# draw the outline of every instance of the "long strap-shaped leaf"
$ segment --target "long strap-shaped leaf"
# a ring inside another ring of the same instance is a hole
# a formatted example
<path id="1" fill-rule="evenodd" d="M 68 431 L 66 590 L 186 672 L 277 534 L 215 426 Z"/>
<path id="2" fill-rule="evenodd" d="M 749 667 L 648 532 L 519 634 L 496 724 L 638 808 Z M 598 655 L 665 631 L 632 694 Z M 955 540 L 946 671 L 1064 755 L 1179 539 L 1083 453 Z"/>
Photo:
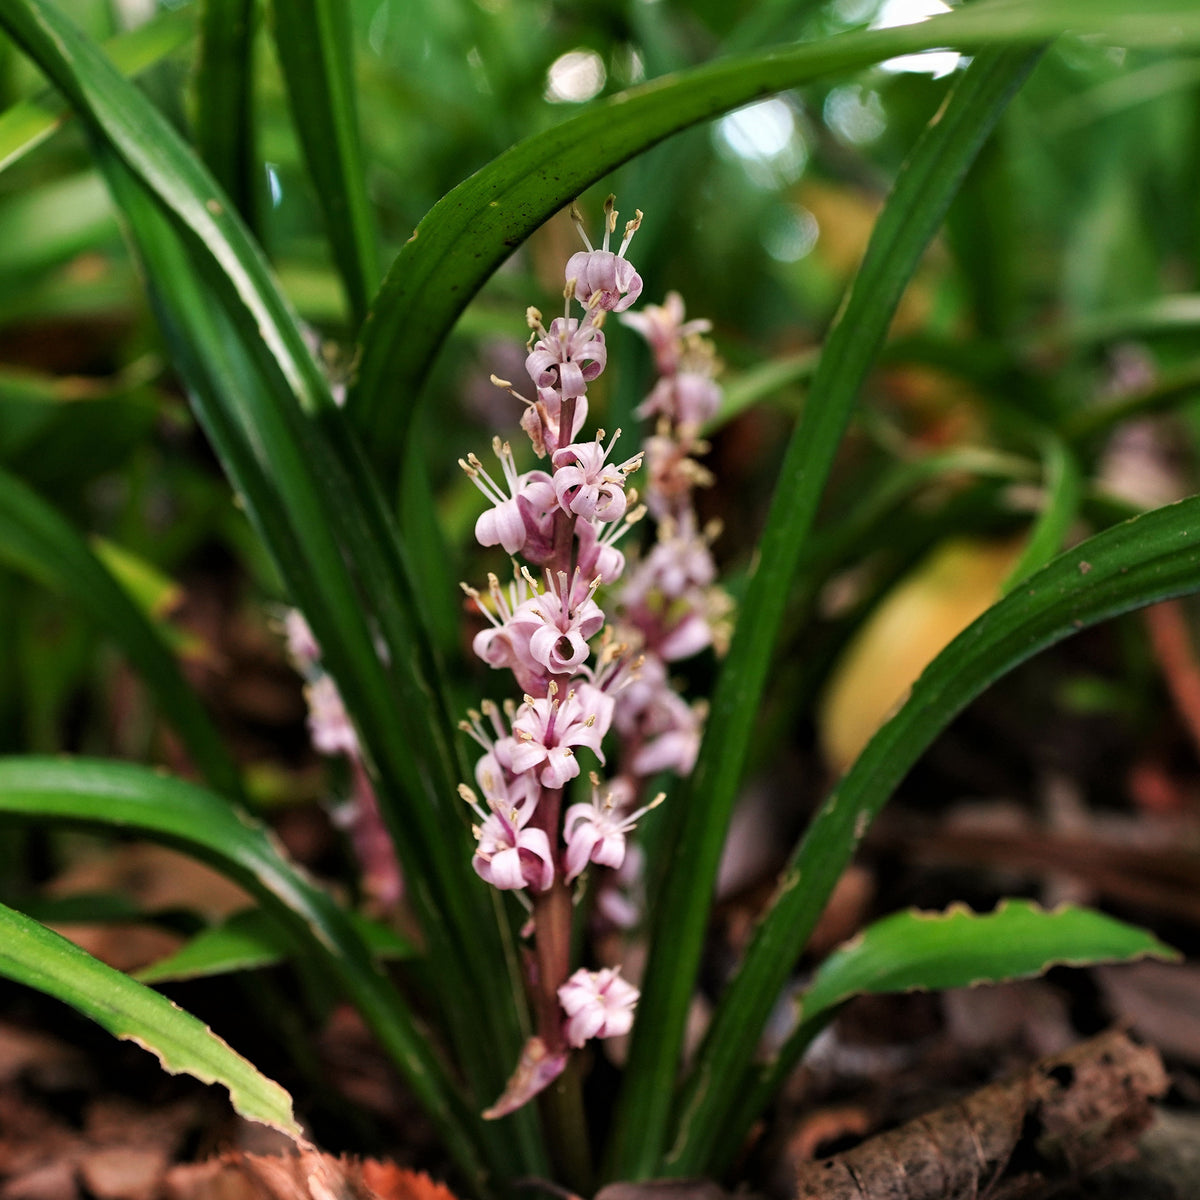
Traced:
<path id="1" fill-rule="evenodd" d="M 52 5 L 40 0 L 0 0 L 0 24 L 80 111 L 101 128 L 117 152 L 174 215 L 185 232 L 207 251 L 219 269 L 212 276 L 212 284 L 229 308 L 255 328 L 303 409 L 315 411 L 333 404 L 329 388 L 303 342 L 295 315 L 275 284 L 262 253 L 207 171 L 161 114 L 123 78 L 104 54 Z"/>
<path id="2" fill-rule="evenodd" d="M 451 810 L 457 780 L 435 718 L 443 706 L 435 690 L 428 690 L 414 671 L 428 649 L 404 611 L 406 600 L 396 536 L 367 469 L 349 470 L 334 452 L 354 450 L 338 412 L 327 413 L 328 442 L 279 388 L 279 377 L 245 345 L 246 331 L 232 323 L 198 274 L 197 265 L 152 197 L 112 153 L 101 146 L 97 152 L 153 282 L 151 294 L 202 423 L 291 592 L 310 620 L 379 777 L 378 799 L 398 849 L 427 944 L 432 984 L 444 997 L 442 1009 L 465 1071 L 479 1097 L 498 1094 L 521 1042 L 511 964 L 485 889 L 471 873 L 460 804 Z M 495 1165 L 519 1162 L 536 1171 L 542 1162 L 532 1109 L 505 1128 L 486 1127 Z M 370 620 L 376 619 L 391 665 L 382 662 Z M 465 1001 L 466 996 L 489 996 L 481 1010 Z M 349 575 L 348 559 L 358 566 L 357 580 Z"/>
<path id="3" fill-rule="evenodd" d="M 1200 9 L 1189 0 L 1148 0 L 1134 7 L 1122 0 L 982 0 L 918 25 L 843 35 L 793 47 L 731 58 L 662 78 L 620 94 L 514 146 L 447 194 L 422 220 L 391 266 L 362 335 L 361 368 L 347 404 L 359 432 L 368 433 L 375 460 L 390 474 L 401 464 L 412 412 L 432 362 L 457 317 L 484 281 L 532 231 L 586 188 L 624 162 L 676 132 L 768 94 L 908 52 L 947 45 L 971 50 L 995 43 L 1029 43 L 1070 30 L 1113 38 L 1115 44 L 1152 43 L 1176 46 L 1200 40 Z M 650 208 L 650 198 L 626 197 L 626 202 Z"/>
<path id="4" fill-rule="evenodd" d="M 374 224 L 366 189 L 366 170 L 361 148 L 354 90 L 350 5 L 343 0 L 273 0 L 273 35 L 286 82 L 293 121 L 324 216 L 334 258 L 345 287 L 355 327 L 365 319 L 369 300 L 379 284 Z"/>
<path id="5" fill-rule="evenodd" d="M 195 73 L 195 138 L 198 151 L 214 177 L 250 229 L 257 231 L 266 182 L 264 168 L 256 148 L 255 75 L 254 47 L 259 15 L 258 0 L 201 0 L 200 44 Z"/>
<path id="6" fill-rule="evenodd" d="M 187 1073 L 204 1082 L 221 1084 L 228 1089 L 235 1109 L 245 1117 L 268 1124 L 296 1138 L 300 1133 L 287 1092 L 262 1074 L 197 1019 L 162 996 L 91 956 L 69 941 L 22 914 L 0 904 L 0 974 L 62 1000 L 120 1038 L 132 1040 L 156 1055 L 165 1069 L 173 1073 Z"/>
<path id="7" fill-rule="evenodd" d="M 654 936 L 614 1137 L 610 1172 L 618 1178 L 638 1177 L 655 1170 L 663 1145 L 687 1011 L 700 959 L 715 874 L 790 588 L 826 479 L 860 387 L 886 335 L 896 304 L 972 159 L 1036 57 L 1035 51 L 1005 50 L 982 54 L 961 78 L 908 159 L 874 231 L 866 257 L 822 353 L 804 409 L 784 460 L 761 545 L 760 561 L 744 598 L 729 655 L 721 673 L 702 749 L 685 798 L 677 800 L 680 827 L 654 919 Z M 740 1058 L 709 1038 L 707 1052 L 739 1067 Z"/>
<path id="8" fill-rule="evenodd" d="M 687 1108 L 668 1160 L 669 1169 L 686 1173 L 706 1158 L 705 1138 L 718 1128 L 731 1107 L 704 1095 L 704 1080 L 746 1070 L 770 1010 L 840 875 L 870 823 L 915 761 L 959 712 L 994 681 L 1046 647 L 1102 620 L 1160 600 L 1200 590 L 1200 498 L 1192 498 L 1133 519 L 1081 543 L 1027 580 L 965 630 L 928 667 L 897 714 L 881 728 L 822 807 L 783 874 L 774 904 L 758 929 L 738 973 L 724 996 L 709 1038 L 698 1056 Z"/>
<path id="9" fill-rule="evenodd" d="M 34 491 L 0 469 L 0 560 L 73 602 L 115 640 L 155 694 L 165 714 L 185 742 L 196 763 L 215 787 L 233 797 L 241 791 L 237 770 L 209 716 L 179 670 L 179 664 L 155 628 L 72 526 Z"/>
<path id="10" fill-rule="evenodd" d="M 344 426 L 260 253 L 201 164 L 142 95 L 120 78 L 94 46 L 45 0 L 0 0 L 0 21 L 84 113 L 97 136 L 98 153 L 149 265 L 161 311 L 206 427 L 293 595 L 307 613 L 380 776 L 379 803 L 401 851 L 434 966 L 432 974 L 466 1071 L 481 1098 L 498 1095 L 520 1045 L 519 987 L 490 896 L 469 869 L 469 836 L 455 795 L 457 779 L 439 676 L 430 669 L 429 639 L 422 635 L 417 589 L 404 575 L 403 557 L 385 506 Z M 546 1162 L 534 1134 L 537 1118 L 530 1112 L 484 1134 L 497 1160 L 537 1172 Z M 321 413 L 329 437 L 321 437 L 301 409 Z M 488 996 L 489 1002 L 474 1012 L 465 997 Z M 382 636 L 388 662 L 381 662 L 374 634 Z"/>
<path id="11" fill-rule="evenodd" d="M 462 1105 L 425 1036 L 412 1023 L 398 994 L 372 961 L 370 952 L 346 914 L 284 858 L 265 829 L 210 792 L 134 764 L 25 757 L 0 759 L 0 814 L 42 821 L 56 819 L 97 827 L 134 830 L 205 860 L 250 891 L 292 931 L 304 953 L 324 960 L 332 976 L 359 1008 L 433 1118 L 460 1166 L 482 1187 L 483 1174 L 472 1140 L 464 1133 L 480 1122 Z"/>

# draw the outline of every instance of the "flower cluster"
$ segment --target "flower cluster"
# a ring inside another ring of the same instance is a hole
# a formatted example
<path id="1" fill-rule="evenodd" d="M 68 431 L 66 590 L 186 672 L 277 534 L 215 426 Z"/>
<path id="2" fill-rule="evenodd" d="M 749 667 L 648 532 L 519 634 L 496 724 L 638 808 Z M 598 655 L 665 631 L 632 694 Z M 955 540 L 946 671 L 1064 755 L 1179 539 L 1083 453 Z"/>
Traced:
<path id="1" fill-rule="evenodd" d="M 308 728 L 314 748 L 327 757 L 345 756 L 351 768 L 351 796 L 333 814 L 335 822 L 346 830 L 362 869 L 364 893 L 381 909 L 393 908 L 402 897 L 403 883 L 393 844 L 384 825 L 374 790 L 362 759 L 357 735 L 334 679 L 322 668 L 320 647 L 302 614 L 297 609 L 289 609 L 284 619 L 284 629 L 289 657 L 306 682 L 305 693 L 309 711 Z"/>
<path id="2" fill-rule="evenodd" d="M 677 293 L 669 293 L 663 305 L 624 315 L 621 320 L 648 340 L 660 378 L 637 412 L 639 416 L 656 418 L 655 432 L 644 443 L 647 480 L 642 500 L 657 524 L 657 541 L 624 579 L 611 606 L 620 643 L 637 650 L 638 672 L 616 698 L 614 722 L 623 752 L 619 772 L 609 785 L 610 793 L 626 797 L 629 808 L 636 804 L 647 778 L 666 769 L 683 776 L 691 772 L 698 752 L 705 712 L 702 703 L 688 704 L 670 684 L 669 664 L 692 656 L 710 646 L 722 653 L 727 644 L 731 600 L 715 583 L 716 571 L 710 548 L 720 530 L 714 524 L 702 529 L 693 504 L 694 489 L 711 483 L 711 476 L 697 458 L 708 450 L 700 435 L 702 426 L 716 414 L 722 394 L 714 378 L 718 365 L 711 343 L 702 336 L 711 328 L 707 320 L 684 321 L 684 303 Z M 604 880 L 598 903 L 603 916 L 617 926 L 629 927 L 637 921 L 636 873 L 628 870 Z"/>
<path id="3" fill-rule="evenodd" d="M 514 558 L 510 582 L 489 574 L 486 591 L 462 585 L 486 624 L 474 637 L 473 650 L 486 664 L 512 673 L 523 700 L 482 704 L 461 726 L 481 749 L 473 785 L 459 790 L 476 815 L 473 868 L 485 882 L 523 898 L 535 942 L 530 984 L 539 1023 L 504 1094 L 484 1115 L 497 1118 L 521 1105 L 563 1071 L 570 1049 L 629 1032 L 638 992 L 613 969 L 571 971 L 569 955 L 572 890 L 588 868 L 605 868 L 604 877 L 621 878 L 632 870 L 626 839 L 638 820 L 662 799 L 641 803 L 645 778 L 667 767 L 683 775 L 692 768 L 702 715 L 671 690 L 664 665 L 717 640 L 712 621 L 712 563 L 705 536 L 695 534 L 689 496 L 701 468 L 691 458 L 699 427 L 719 401 L 701 322 L 684 325 L 677 296 L 644 318 L 624 317 L 638 328 L 660 330 L 655 346 L 661 379 L 642 411 L 659 416 L 659 431 L 646 447 L 651 457 L 650 508 L 658 521 L 659 540 L 620 591 L 624 615 L 618 627 L 607 627 L 597 590 L 618 585 L 627 568 L 620 540 L 648 511 L 626 482 L 642 465 L 646 451 L 624 457 L 616 450 L 621 433 L 583 438 L 589 387 L 607 367 L 604 321 L 610 312 L 625 313 L 641 294 L 642 281 L 625 255 L 643 214 L 626 224 L 619 248 L 609 249 L 618 216 L 609 198 L 602 244 L 594 249 L 573 212 L 587 249 L 572 256 L 566 266 L 563 315 L 546 325 L 537 309 L 526 310 L 530 336 L 525 363 L 533 396 L 494 376 L 492 380 L 524 405 L 521 425 L 544 467 L 521 472 L 511 445 L 497 437 L 492 446 L 499 468 L 490 472 L 474 454 L 459 463 L 490 504 L 474 525 L 477 540 Z M 604 738 L 614 729 L 622 736 L 621 769 L 609 783 L 589 768 L 590 798 L 569 804 L 563 792 L 582 772 L 581 755 L 605 764 Z M 669 443 L 673 464 L 662 459 Z"/>

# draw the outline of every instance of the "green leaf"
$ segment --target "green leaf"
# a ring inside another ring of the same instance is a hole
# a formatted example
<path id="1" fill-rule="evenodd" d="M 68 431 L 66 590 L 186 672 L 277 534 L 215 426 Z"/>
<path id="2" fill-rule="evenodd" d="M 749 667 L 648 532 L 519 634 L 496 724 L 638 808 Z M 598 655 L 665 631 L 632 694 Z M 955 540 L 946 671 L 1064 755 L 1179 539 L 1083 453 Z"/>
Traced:
<path id="1" fill-rule="evenodd" d="M 160 12 L 151 20 L 128 32 L 117 35 L 103 44 L 118 71 L 133 77 L 159 62 L 189 41 L 194 34 L 194 9 L 188 6 Z M 65 121 L 68 115 L 62 101 L 49 90 L 36 98 L 16 104 L 0 114 L 0 171 L 10 165 L 51 136 Z"/>
<path id="2" fill-rule="evenodd" d="M 760 560 L 742 602 L 729 655 L 719 678 L 701 750 L 693 775 L 674 801 L 679 825 L 654 919 L 653 938 L 613 1140 L 610 1178 L 639 1178 L 658 1170 L 688 1009 L 702 950 L 716 871 L 796 567 L 803 553 L 822 491 L 860 388 L 886 336 L 895 307 L 971 161 L 1036 58 L 1037 52 L 1008 50 L 983 54 L 965 72 L 914 148 L 877 223 L 863 263 L 820 356 L 801 418 L 789 444 L 760 546 Z M 685 1090 L 683 1103 L 711 1129 L 735 1095 L 734 1088 L 705 1090 L 706 1078 L 725 1078 L 742 1070 L 753 1052 L 758 1027 L 735 1008 L 721 1004 Z M 666 1165 L 671 1172 L 683 1170 L 681 1158 L 671 1157 Z"/>
<path id="3" fill-rule="evenodd" d="M 1032 43 L 1070 30 L 1112 40 L 1116 45 L 1149 44 L 1179 47 L 1200 41 L 1200 10 L 1189 0 L 1159 0 L 1132 6 L 1125 0 L 984 0 L 921 23 L 890 29 L 853 33 L 727 59 L 658 79 L 617 95 L 517 144 L 444 196 L 424 218 L 392 264 L 362 334 L 360 372 L 347 404 L 356 428 L 371 439 L 373 457 L 390 473 L 401 463 L 415 404 L 434 358 L 460 312 L 492 272 L 543 222 L 614 168 L 673 134 L 763 96 L 825 76 L 844 74 L 896 55 L 945 46 L 974 51 L 995 43 Z M 625 204 L 645 207 L 651 220 L 665 219 L 651 210 L 652 198 L 624 197 Z"/>
<path id="4" fill-rule="evenodd" d="M 481 1105 L 500 1093 L 523 1037 L 516 1010 L 519 973 L 491 907 L 494 899 L 471 871 L 464 806 L 456 801 L 457 770 L 452 766 L 439 673 L 430 667 L 432 650 L 414 615 L 417 610 L 393 523 L 338 409 L 325 413 L 321 430 L 300 412 L 278 373 L 259 356 L 254 332 L 228 316 L 194 259 L 147 189 L 103 146 L 97 151 L 153 283 L 150 294 L 200 418 L 295 603 L 305 612 L 377 772 L 377 798 L 404 867 L 430 959 L 430 977 L 442 998 L 442 1012 Z M 518 1156 L 534 1170 L 544 1158 L 537 1148 L 532 1109 L 500 1128 L 489 1125 L 484 1135 L 499 1162 Z M 388 646 L 386 665 L 377 649 L 377 632 Z M 493 997 L 481 1012 L 470 997 Z M 446 832 L 461 829 L 461 842 Z"/>
<path id="5" fill-rule="evenodd" d="M 762 1110 L 841 1003 L 858 994 L 953 988 L 1040 975 L 1054 965 L 1079 966 L 1103 962 L 1123 962 L 1147 956 L 1175 960 L 1180 955 L 1145 932 L 1090 910 L 1064 906 L 1048 912 L 1025 900 L 1006 900 L 992 914 L 976 915 L 962 906 L 953 906 L 944 913 L 909 911 L 885 917 L 833 953 L 818 970 L 811 986 L 797 1001 L 796 1027 L 772 1059 L 758 1066 L 730 1124 L 723 1127 L 709 1159 L 713 1172 L 722 1173 L 733 1159 L 756 1114 Z"/>
<path id="6" fill-rule="evenodd" d="M 151 688 L 165 714 L 185 742 L 196 763 L 214 785 L 232 796 L 241 791 L 237 770 L 209 716 L 180 671 L 179 665 L 158 630 L 69 523 L 39 496 L 8 473 L 0 470 L 0 560 L 74 603 L 114 639 Z"/>
<path id="7" fill-rule="evenodd" d="M 201 14 L 200 41 L 195 74 L 195 138 L 198 151 L 214 178 L 251 230 L 257 230 L 265 186 L 265 167 L 256 149 L 257 117 L 254 101 L 255 77 L 254 49 L 259 17 L 257 0 L 200 0 Z"/>
<path id="8" fill-rule="evenodd" d="M 361 149 L 355 98 L 351 29 L 351 7 L 342 0 L 273 0 L 273 31 L 297 134 L 323 211 L 335 261 L 343 280 L 356 328 L 361 324 L 379 281 L 375 231 L 366 186 L 366 166 Z"/>
<path id="9" fill-rule="evenodd" d="M 1122 962 L 1148 956 L 1174 960 L 1180 955 L 1147 932 L 1091 910 L 1066 905 L 1048 912 L 1028 900 L 1002 901 L 991 914 L 979 915 L 960 905 L 941 912 L 900 911 L 876 922 L 825 960 L 797 1004 L 797 1020 L 809 1024 L 856 994 L 937 990 L 1037 976 L 1055 965 L 1080 966 L 1104 962 Z"/>
<path id="10" fill-rule="evenodd" d="M 462 1101 L 427 1038 L 415 1026 L 401 997 L 378 968 L 346 913 L 283 857 L 268 830 L 211 792 L 140 766 L 108 761 L 0 757 L 0 813 L 25 820 L 58 820 L 101 829 L 128 829 L 174 846 L 209 863 L 248 890 L 290 932 L 299 952 L 325 967 L 350 1000 L 355 1003 L 439 1129 L 449 1152 L 483 1186 L 474 1138 L 467 1132 L 482 1124 Z"/>
<path id="11" fill-rule="evenodd" d="M 1035 570 L 1044 565 L 1059 552 L 1078 513 L 1083 488 L 1082 475 L 1077 458 L 1059 437 L 1046 433 L 1042 439 L 1043 481 L 1045 499 L 1025 547 L 1002 588 L 1003 593 L 1009 592 Z"/>
<path id="12" fill-rule="evenodd" d="M 260 248 L 254 243 L 230 202 L 167 120 L 59 10 L 42 0 L 0 0 L 0 24 L 72 103 L 98 129 L 135 174 L 151 189 L 196 247 L 214 264 L 208 281 L 240 324 L 259 332 L 262 361 L 281 373 L 290 391 L 308 412 L 334 406 L 328 387 L 304 342 L 295 315 L 275 284 Z"/>
<path id="13" fill-rule="evenodd" d="M 993 682 L 1046 647 L 1102 620 L 1168 598 L 1200 591 L 1200 498 L 1192 498 L 1132 519 L 1083 542 L 1036 573 L 967 628 L 927 668 L 898 712 L 878 731 L 822 807 L 785 869 L 772 907 L 759 926 L 739 970 L 721 1000 L 718 1013 L 725 1035 L 739 1042 L 726 1071 L 746 1071 L 760 1033 L 835 884 L 869 825 L 913 764 L 956 715 Z M 703 1088 L 694 1085 L 669 1166 L 684 1171 L 710 1159 L 721 1141 L 754 1117 L 747 1104 L 737 1106 L 737 1115 L 704 1101 Z M 713 1077 L 714 1063 L 724 1060 L 707 1041 L 697 1058 L 695 1081 Z"/>
<path id="14" fill-rule="evenodd" d="M 174 953 L 136 972 L 135 977 L 145 983 L 192 979 L 277 965 L 286 960 L 295 947 L 285 929 L 261 908 L 241 910 L 222 922 L 203 930 Z M 349 915 L 364 943 L 376 959 L 410 958 L 416 953 L 413 944 L 385 925 L 353 913 Z"/>
<path id="15" fill-rule="evenodd" d="M 244 1117 L 270 1126 L 296 1139 L 301 1136 L 287 1092 L 262 1074 L 199 1021 L 157 993 L 90 956 L 74 944 L 19 913 L 0 904 L 0 974 L 62 1000 L 121 1039 L 133 1041 L 156 1056 L 168 1072 L 188 1074 L 206 1083 L 217 1083 L 227 1088 L 234 1107 Z"/>

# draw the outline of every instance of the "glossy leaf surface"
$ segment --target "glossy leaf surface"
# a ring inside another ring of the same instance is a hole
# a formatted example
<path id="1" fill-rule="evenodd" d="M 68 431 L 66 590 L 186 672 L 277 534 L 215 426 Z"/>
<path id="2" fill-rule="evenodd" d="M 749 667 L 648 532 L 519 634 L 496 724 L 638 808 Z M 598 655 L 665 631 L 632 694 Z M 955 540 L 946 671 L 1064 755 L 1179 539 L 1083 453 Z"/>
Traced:
<path id="1" fill-rule="evenodd" d="M 798 1021 L 811 1022 L 854 995 L 919 990 L 940 990 L 1035 976 L 1055 965 L 1078 966 L 1103 962 L 1123 962 L 1149 956 L 1173 960 L 1179 956 L 1151 934 L 1097 912 L 1068 905 L 1048 911 L 1026 900 L 1007 900 L 989 914 L 977 914 L 960 905 L 941 912 L 902 911 L 877 921 L 825 959 L 797 1005 Z"/>

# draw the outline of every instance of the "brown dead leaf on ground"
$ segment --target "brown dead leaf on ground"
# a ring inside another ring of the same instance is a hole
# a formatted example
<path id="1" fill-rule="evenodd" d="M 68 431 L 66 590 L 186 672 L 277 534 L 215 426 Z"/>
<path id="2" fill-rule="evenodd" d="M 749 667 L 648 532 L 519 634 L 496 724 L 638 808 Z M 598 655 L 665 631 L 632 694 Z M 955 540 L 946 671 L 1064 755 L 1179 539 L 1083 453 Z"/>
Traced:
<path id="1" fill-rule="evenodd" d="M 985 1195 L 991 1200 L 1025 1200 L 1048 1193 L 1052 1184 L 1080 1176 L 1133 1154 L 1133 1139 L 1153 1118 L 1152 1100 L 1165 1093 L 1168 1080 L 1155 1050 L 1134 1044 L 1122 1031 L 1111 1031 L 1060 1054 L 1041 1060 L 1022 1074 L 984 1088 L 970 1096 L 871 1139 L 835 1158 L 796 1164 L 796 1200 L 974 1200 Z"/>
<path id="2" fill-rule="evenodd" d="M 412 1171 L 388 1162 L 333 1157 L 311 1148 L 294 1155 L 268 1156 L 231 1152 L 201 1164 L 173 1167 L 165 1177 L 163 1194 L 167 1200 L 457 1200 L 452 1191 L 423 1173 Z"/>

